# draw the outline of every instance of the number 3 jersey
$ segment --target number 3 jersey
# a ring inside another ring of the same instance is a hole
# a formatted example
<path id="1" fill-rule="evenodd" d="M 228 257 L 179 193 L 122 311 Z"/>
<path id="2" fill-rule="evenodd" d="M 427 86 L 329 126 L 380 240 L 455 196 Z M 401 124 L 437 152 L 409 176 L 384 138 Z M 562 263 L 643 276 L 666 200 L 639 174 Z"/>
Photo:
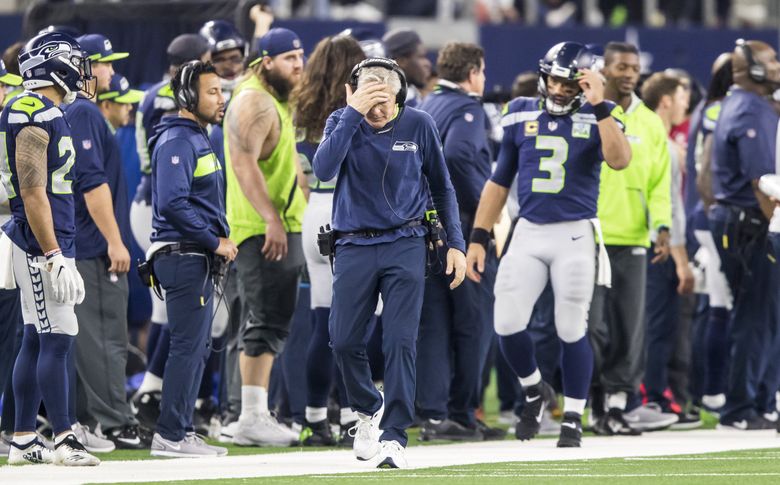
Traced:
<path id="1" fill-rule="evenodd" d="M 509 102 L 501 123 L 504 131 L 496 168 L 490 180 L 508 189 L 517 174 L 519 216 L 539 224 L 596 218 L 602 156 L 600 136 L 595 115 L 591 104 L 585 104 L 576 112 L 561 116 L 553 116 L 544 109 L 541 99 L 520 97 Z M 611 109 L 616 106 L 608 101 Z"/>
<path id="2" fill-rule="evenodd" d="M 16 139 L 22 129 L 29 126 L 41 128 L 48 133 L 49 141 L 47 152 L 47 176 L 46 190 L 51 210 L 56 238 L 64 255 L 68 257 L 75 257 L 75 247 L 74 204 L 71 187 L 72 181 L 70 172 L 75 160 L 75 152 L 72 141 L 70 128 L 65 119 L 61 110 L 48 98 L 29 91 L 25 91 L 7 103 L 0 116 L 0 141 L 3 145 L 0 149 L 0 172 L 2 176 L 2 182 L 8 194 L 10 206 L 13 218 L 3 226 L 3 230 L 15 244 L 29 254 L 36 256 L 43 255 L 40 247 L 29 225 L 20 193 L 18 174 L 16 163 Z"/>

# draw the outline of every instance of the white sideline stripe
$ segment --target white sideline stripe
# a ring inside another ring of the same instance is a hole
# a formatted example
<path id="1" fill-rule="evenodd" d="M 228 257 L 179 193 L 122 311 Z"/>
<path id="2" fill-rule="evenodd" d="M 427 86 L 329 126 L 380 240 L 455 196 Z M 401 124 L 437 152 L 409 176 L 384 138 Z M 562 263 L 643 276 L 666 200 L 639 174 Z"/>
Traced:
<path id="1" fill-rule="evenodd" d="M 647 433 L 640 437 L 585 437 L 581 449 L 557 449 L 555 439 L 539 439 L 528 442 L 504 441 L 411 447 L 406 451 L 410 468 L 453 466 L 467 467 L 474 464 L 521 461 L 551 467 L 543 462 L 611 458 L 646 457 L 673 455 L 685 455 L 736 450 L 757 450 L 780 447 L 780 442 L 774 430 L 746 432 L 711 430 L 673 431 Z M 39 465 L 20 467 L 0 466 L 0 483 L 13 485 L 52 483 L 67 485 L 87 483 L 106 483 L 243 478 L 280 476 L 325 475 L 349 473 L 383 473 L 370 462 L 357 462 L 350 450 L 332 451 L 300 451 L 257 455 L 231 456 L 220 458 L 176 459 L 140 461 L 104 461 L 99 467 L 81 468 L 68 468 L 51 465 Z M 575 474 L 560 473 L 567 467 L 578 466 L 572 463 L 548 473 L 535 476 L 562 477 L 600 477 L 709 476 L 700 474 L 609 474 L 601 475 Z M 780 472 L 776 474 L 736 474 L 728 476 L 780 476 Z M 535 469 L 525 468 L 518 475 L 534 474 Z M 455 476 L 460 470 L 453 470 L 453 475 L 441 474 L 442 479 Z M 396 480 L 400 475 L 393 473 L 383 477 Z M 383 479 L 381 474 L 366 480 Z M 496 471 L 485 471 L 485 477 Z M 729 475 L 718 472 L 712 476 Z M 415 474 L 410 470 L 401 473 Z"/>

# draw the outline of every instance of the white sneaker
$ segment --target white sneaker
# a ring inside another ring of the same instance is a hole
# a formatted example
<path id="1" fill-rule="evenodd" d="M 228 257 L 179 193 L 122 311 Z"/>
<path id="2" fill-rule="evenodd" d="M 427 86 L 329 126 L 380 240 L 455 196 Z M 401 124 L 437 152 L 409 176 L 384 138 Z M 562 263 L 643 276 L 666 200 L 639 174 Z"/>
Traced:
<path id="1" fill-rule="evenodd" d="M 649 403 L 638 407 L 630 412 L 622 414 L 625 420 L 631 428 L 640 431 L 654 431 L 664 429 L 677 422 L 679 418 L 676 414 L 670 413 L 663 413 L 660 406 L 656 403 Z"/>
<path id="2" fill-rule="evenodd" d="M 409 467 L 405 455 L 405 449 L 398 441 L 392 440 L 394 441 L 382 441 L 379 453 L 379 463 L 377 464 L 377 468 L 399 468 L 401 469 Z"/>
<path id="3" fill-rule="evenodd" d="M 500 411 L 497 421 L 499 424 L 504 425 L 512 426 L 516 425 L 518 419 L 513 410 L 506 410 L 504 411 Z"/>
<path id="4" fill-rule="evenodd" d="M 382 417 L 384 409 L 384 402 L 379 410 L 372 416 L 368 416 L 361 413 L 357 413 L 358 419 L 354 427 L 349 430 L 350 436 L 354 437 L 353 448 L 354 453 L 357 459 L 363 461 L 369 460 L 373 458 L 380 452 L 380 447 L 379 438 L 381 434 L 379 427 Z"/>
<path id="5" fill-rule="evenodd" d="M 19 445 L 13 441 L 9 442 L 8 463 L 10 465 L 45 464 L 54 462 L 54 452 L 43 445 L 38 439 L 36 439 L 25 445 Z"/>
<path id="6" fill-rule="evenodd" d="M 93 434 L 87 426 L 77 422 L 72 427 L 74 433 L 77 439 L 89 453 L 106 453 L 114 451 L 116 449 L 116 445 L 111 441 L 98 434 L 97 430 Z"/>
<path id="7" fill-rule="evenodd" d="M 549 410 L 545 410 L 543 414 L 542 419 L 540 425 L 539 436 L 556 436 L 560 435 L 561 429 L 561 424 L 553 419 L 552 414 Z"/>
<path id="8" fill-rule="evenodd" d="M 196 458 L 205 457 L 214 457 L 218 456 L 216 448 L 208 445 L 194 433 L 186 434 L 185 438 L 179 441 L 172 441 L 164 438 L 158 433 L 154 433 L 151 449 L 151 456 L 166 457 Z"/>
<path id="9" fill-rule="evenodd" d="M 203 438 L 194 432 L 190 432 L 186 434 L 185 440 L 196 443 L 197 445 L 204 446 L 214 451 L 217 457 L 228 456 L 228 449 L 224 447 L 218 446 L 209 445 Z"/>
<path id="10" fill-rule="evenodd" d="M 234 435 L 238 427 L 238 421 L 234 421 L 230 423 L 221 427 L 219 436 L 217 440 L 221 443 L 232 443 Z"/>
<path id="11" fill-rule="evenodd" d="M 71 433 L 67 436 L 59 443 L 55 444 L 54 457 L 54 464 L 65 466 L 95 466 L 100 464 L 100 460 L 89 453 L 77 439 L 75 435 Z"/>
<path id="12" fill-rule="evenodd" d="M 239 419 L 233 438 L 233 443 L 240 446 L 290 446 L 298 442 L 298 436 L 293 431 L 278 422 L 275 417 L 268 412 L 250 415 L 242 415 Z"/>

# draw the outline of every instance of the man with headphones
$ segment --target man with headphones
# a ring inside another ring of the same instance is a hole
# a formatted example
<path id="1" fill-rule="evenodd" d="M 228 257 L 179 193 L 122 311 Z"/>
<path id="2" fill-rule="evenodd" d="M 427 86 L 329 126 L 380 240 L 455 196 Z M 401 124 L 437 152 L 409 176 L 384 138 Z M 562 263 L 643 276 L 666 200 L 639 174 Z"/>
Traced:
<path id="1" fill-rule="evenodd" d="M 427 246 L 438 242 L 438 222 L 427 209 L 432 201 L 446 232 L 446 263 L 433 269 L 453 276 L 448 288 L 456 289 L 465 277 L 465 243 L 461 229 L 456 197 L 441 148 L 441 142 L 434 121 L 428 114 L 413 108 L 404 108 L 407 87 L 404 74 L 393 60 L 382 58 L 370 58 L 355 66 L 346 89 L 348 106 L 334 112 L 327 121 L 323 139 L 313 159 L 314 174 L 321 180 L 330 180 L 338 175 L 333 201 L 334 271 L 332 307 L 329 322 L 331 344 L 344 379 L 350 405 L 358 413 L 353 450 L 358 460 L 375 460 L 378 467 L 405 468 L 406 430 L 414 420 L 416 342 L 425 285 Z M 380 295 L 384 303 L 382 340 L 385 359 L 384 397 L 374 386 L 366 353 L 368 322 Z"/>
<path id="2" fill-rule="evenodd" d="M 767 296 L 772 302 L 776 296 L 775 264 L 767 234 L 774 207 L 768 197 L 758 190 L 758 180 L 762 175 L 776 172 L 776 138 L 778 118 L 769 98 L 780 85 L 780 65 L 775 50 L 764 42 L 739 40 L 734 50 L 732 62 L 734 83 L 729 96 L 724 97 L 713 135 L 712 155 L 713 193 L 716 203 L 709 211 L 709 224 L 733 298 L 733 309 L 731 313 L 731 367 L 726 388 L 726 402 L 720 414 L 720 426 L 740 430 L 769 429 L 775 426 L 760 415 L 774 410 L 767 408 L 777 388 L 776 376 L 767 375 L 777 368 L 769 364 L 771 358 L 777 359 L 777 316 L 774 304 L 767 305 Z M 764 382 L 774 382 L 772 389 L 762 389 Z"/>
<path id="3" fill-rule="evenodd" d="M 206 360 L 211 350 L 210 341 L 213 301 L 214 274 L 224 260 L 233 260 L 237 253 L 237 246 L 229 239 L 224 204 L 224 183 L 221 165 L 215 155 L 207 137 L 206 126 L 220 122 L 224 115 L 224 101 L 219 77 L 210 63 L 192 61 L 181 66 L 172 78 L 171 86 L 179 111 L 178 116 L 163 119 L 157 133 L 150 141 L 152 152 L 152 191 L 153 225 L 152 243 L 146 258 L 152 262 L 154 278 L 165 291 L 170 337 L 170 350 L 163 378 L 165 385 L 162 392 L 161 410 L 151 448 L 152 456 L 181 457 L 225 456 L 226 448 L 209 446 L 194 433 L 192 421 L 195 403 Z"/>

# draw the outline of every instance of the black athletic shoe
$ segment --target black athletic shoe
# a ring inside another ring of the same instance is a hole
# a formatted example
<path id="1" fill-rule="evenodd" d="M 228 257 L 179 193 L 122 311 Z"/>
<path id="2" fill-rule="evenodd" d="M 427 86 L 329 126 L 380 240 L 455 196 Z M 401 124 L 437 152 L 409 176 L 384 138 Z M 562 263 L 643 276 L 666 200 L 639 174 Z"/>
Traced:
<path id="1" fill-rule="evenodd" d="M 446 440 L 449 441 L 483 441 L 483 436 L 479 428 L 469 428 L 449 419 L 438 421 L 428 419 L 423 421 L 419 436 L 420 441 Z"/>
<path id="2" fill-rule="evenodd" d="M 485 441 L 500 440 L 504 440 L 507 434 L 505 429 L 496 427 L 494 428 L 489 426 L 481 420 L 476 420 L 476 425 L 477 429 L 481 432 Z"/>
<path id="3" fill-rule="evenodd" d="M 337 443 L 332 434 L 328 420 L 324 419 L 313 423 L 306 421 L 300 436 L 300 441 L 303 446 L 315 447 L 326 446 L 336 446 Z"/>
<path id="4" fill-rule="evenodd" d="M 638 436 L 642 434 L 642 432 L 631 427 L 625 419 L 624 419 L 622 410 L 618 408 L 610 408 L 607 413 L 594 425 L 593 430 L 596 434 L 608 436 L 620 435 L 627 436 Z"/>
<path id="5" fill-rule="evenodd" d="M 526 397 L 522 411 L 515 429 L 515 434 L 516 438 L 523 441 L 532 439 L 539 431 L 542 418 L 546 403 L 542 394 L 543 386 L 541 382 L 539 384 L 525 388 L 524 391 Z"/>
<path id="6" fill-rule="evenodd" d="M 130 450 L 146 449 L 150 449 L 150 443 L 145 443 L 140 435 L 138 426 L 128 425 L 126 426 L 117 427 L 105 430 L 106 438 L 113 442 L 116 446 L 117 449 L 132 449 Z"/>
<path id="7" fill-rule="evenodd" d="M 349 423 L 341 425 L 340 430 L 340 435 L 338 443 L 338 447 L 352 448 L 354 441 L 354 436 L 351 436 L 349 432 L 350 429 L 355 427 L 358 422 L 354 421 Z"/>
<path id="8" fill-rule="evenodd" d="M 133 404 L 136 409 L 136 417 L 143 426 L 149 429 L 155 429 L 160 414 L 161 392 L 159 391 L 154 391 L 141 394 L 133 398 Z"/>
<path id="9" fill-rule="evenodd" d="M 558 442 L 557 443 L 557 447 L 562 448 L 577 447 L 581 447 L 582 429 L 582 418 L 580 414 L 572 412 L 566 412 L 561 423 L 561 430 Z"/>
<path id="10" fill-rule="evenodd" d="M 205 436 L 209 435 L 212 417 L 218 413 L 218 409 L 216 403 L 210 398 L 202 400 L 200 406 L 196 408 L 193 414 L 193 427 L 196 433 Z"/>
<path id="11" fill-rule="evenodd" d="M 722 419 L 715 429 L 724 430 L 753 431 L 774 429 L 776 428 L 776 424 L 760 416 L 755 416 L 750 419 L 743 419 L 738 421 L 734 420 L 727 421 Z"/>

